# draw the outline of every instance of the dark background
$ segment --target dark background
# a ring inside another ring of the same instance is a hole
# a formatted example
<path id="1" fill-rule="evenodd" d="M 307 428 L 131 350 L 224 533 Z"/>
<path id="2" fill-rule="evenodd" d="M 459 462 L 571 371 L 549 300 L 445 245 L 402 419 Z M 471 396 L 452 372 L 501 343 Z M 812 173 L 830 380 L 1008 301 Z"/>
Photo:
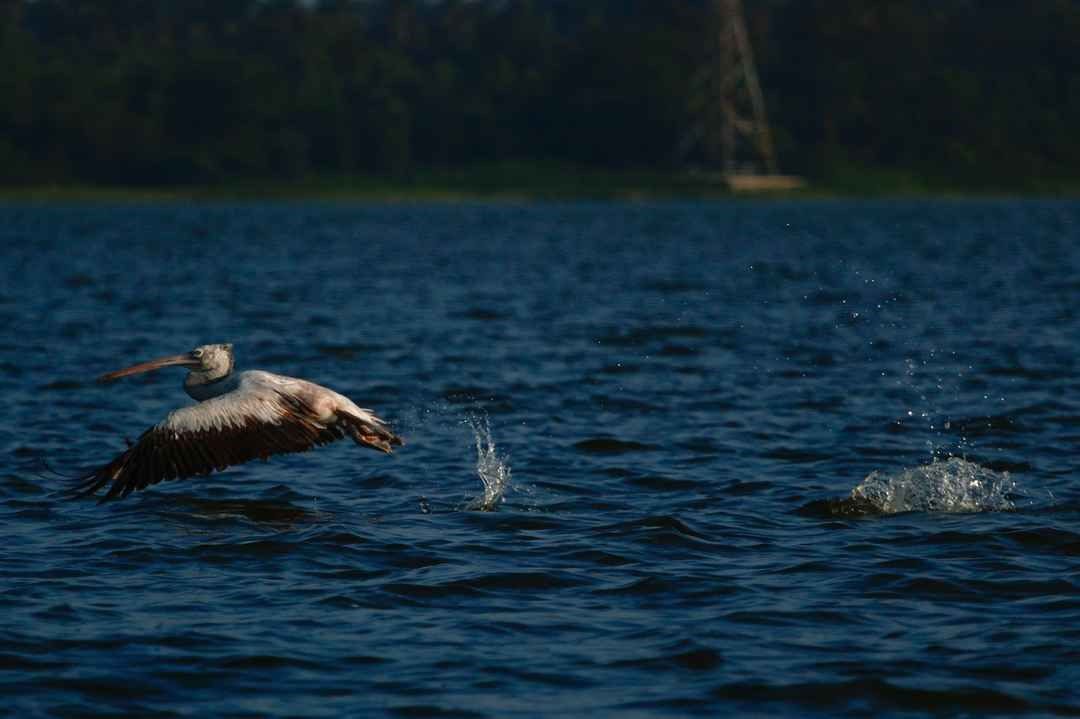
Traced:
<path id="1" fill-rule="evenodd" d="M 0 10 L 0 181 L 11 186 L 51 183 L 178 185 L 243 180 L 368 175 L 405 179 L 420 168 L 451 168 L 512 161 L 611 170 L 678 171 L 673 152 L 692 121 L 688 99 L 694 70 L 703 63 L 712 29 L 705 0 L 537 0 L 414 2 L 403 0 L 297 2 L 242 0 L 4 0 Z M 963 188 L 1033 188 L 1074 182 L 1080 173 L 1080 3 L 1069 0 L 978 2 L 971 0 L 746 0 L 745 12 L 782 170 L 834 185 L 891 171 Z"/>

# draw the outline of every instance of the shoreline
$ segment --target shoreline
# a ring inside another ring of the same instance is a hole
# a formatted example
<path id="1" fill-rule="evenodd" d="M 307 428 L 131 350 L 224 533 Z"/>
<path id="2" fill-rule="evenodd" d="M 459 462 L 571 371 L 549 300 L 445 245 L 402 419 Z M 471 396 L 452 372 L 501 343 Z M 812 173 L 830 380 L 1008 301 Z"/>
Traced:
<path id="1" fill-rule="evenodd" d="M 608 171 L 570 167 L 511 163 L 506 165 L 418 170 L 410 176 L 398 179 L 366 175 L 317 176 L 296 180 L 241 180 L 199 184 L 142 186 L 63 182 L 0 186 L 0 202 L 114 202 L 127 203 L 223 201 L 330 201 L 388 203 L 409 202 L 514 202 L 600 200 L 621 201 L 717 200 L 944 199 L 1080 199 L 1080 180 L 1066 180 L 1013 187 L 977 187 L 922 178 L 907 173 L 877 171 L 845 172 L 830 178 L 808 180 L 804 188 L 778 191 L 734 192 L 720 178 L 698 174 L 650 171 Z"/>

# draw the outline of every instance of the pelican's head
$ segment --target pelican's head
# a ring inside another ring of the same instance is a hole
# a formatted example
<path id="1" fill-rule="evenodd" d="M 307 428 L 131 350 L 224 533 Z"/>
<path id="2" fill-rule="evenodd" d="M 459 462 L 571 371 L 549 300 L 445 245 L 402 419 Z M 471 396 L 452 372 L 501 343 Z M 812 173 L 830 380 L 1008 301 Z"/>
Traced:
<path id="1" fill-rule="evenodd" d="M 232 372 L 234 361 L 232 344 L 209 344 L 200 346 L 187 353 L 162 357 L 102 375 L 98 381 L 107 382 L 123 377 L 171 366 L 187 367 L 200 383 L 212 382 L 227 376 Z"/>
<path id="2" fill-rule="evenodd" d="M 230 343 L 202 345 L 191 351 L 190 355 L 200 363 L 199 367 L 191 371 L 203 376 L 206 381 L 213 381 L 229 375 L 232 371 L 234 364 L 233 345 Z"/>

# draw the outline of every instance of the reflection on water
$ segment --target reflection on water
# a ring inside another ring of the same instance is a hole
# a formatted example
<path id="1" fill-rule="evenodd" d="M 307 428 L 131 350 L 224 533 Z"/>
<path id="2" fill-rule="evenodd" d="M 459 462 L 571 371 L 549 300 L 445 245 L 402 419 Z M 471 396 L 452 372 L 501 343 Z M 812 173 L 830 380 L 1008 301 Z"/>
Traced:
<path id="1" fill-rule="evenodd" d="M 170 494 L 152 502 L 153 511 L 176 520 L 196 520 L 208 522 L 225 522 L 239 519 L 256 524 L 287 528 L 300 524 L 323 521 L 333 516 L 317 509 L 317 503 L 313 502 L 313 509 L 307 509 L 283 500 L 241 499 L 216 500 L 177 494 Z"/>

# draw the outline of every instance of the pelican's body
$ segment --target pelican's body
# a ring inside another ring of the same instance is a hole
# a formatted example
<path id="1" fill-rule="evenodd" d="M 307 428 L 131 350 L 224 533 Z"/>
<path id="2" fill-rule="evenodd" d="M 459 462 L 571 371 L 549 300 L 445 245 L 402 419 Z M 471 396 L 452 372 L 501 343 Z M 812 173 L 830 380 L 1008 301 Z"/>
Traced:
<path id="1" fill-rule="evenodd" d="M 266 458 L 273 454 L 303 451 L 350 435 L 356 442 L 390 454 L 392 446 L 404 443 L 376 416 L 343 395 L 308 381 L 256 370 L 234 373 L 232 345 L 204 345 L 187 354 L 161 358 L 102 376 L 103 381 L 167 366 L 184 366 L 190 369 L 184 383 L 185 390 L 198 403 L 172 411 L 163 421 L 146 431 L 133 446 L 103 467 L 82 478 L 76 492 L 81 495 L 92 494 L 112 483 L 102 500 L 122 496 L 160 481 L 202 475 L 256 458 Z"/>

